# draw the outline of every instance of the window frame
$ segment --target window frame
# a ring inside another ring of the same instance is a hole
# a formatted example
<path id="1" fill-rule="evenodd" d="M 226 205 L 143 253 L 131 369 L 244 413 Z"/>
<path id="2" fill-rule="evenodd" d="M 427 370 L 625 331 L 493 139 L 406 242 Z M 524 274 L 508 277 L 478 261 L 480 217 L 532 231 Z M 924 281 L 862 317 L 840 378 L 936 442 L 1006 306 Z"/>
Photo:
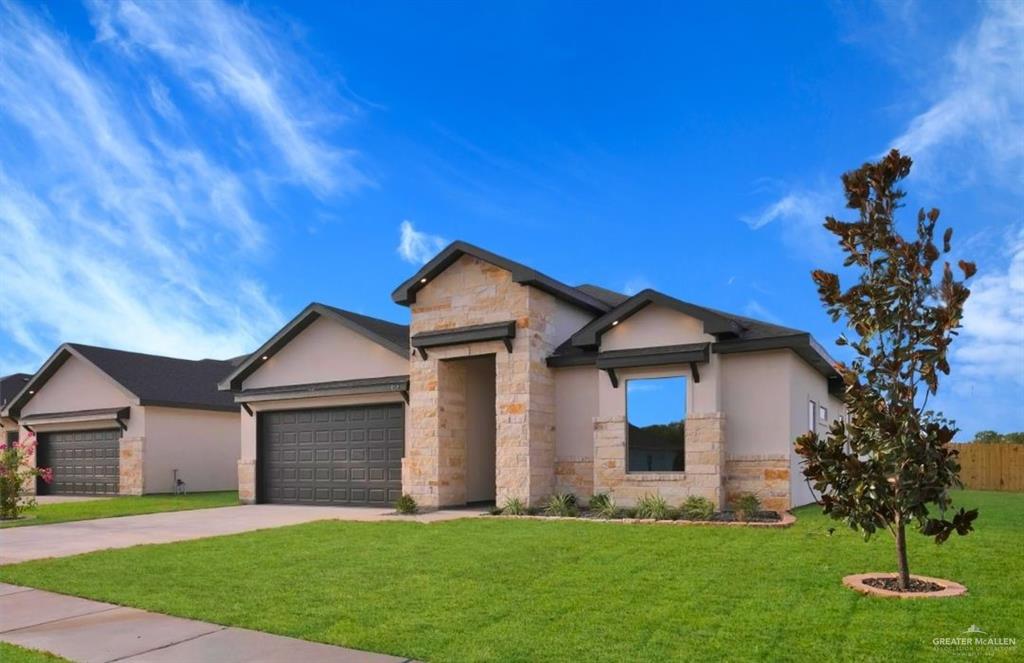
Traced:
<path id="1" fill-rule="evenodd" d="M 813 399 L 809 399 L 808 402 L 808 413 L 807 411 L 808 418 L 807 422 L 809 425 L 807 429 L 810 432 L 815 432 L 817 428 L 818 404 Z"/>
<path id="2" fill-rule="evenodd" d="M 682 379 L 684 386 L 683 411 L 683 421 L 686 422 L 691 411 L 692 393 L 692 378 L 687 372 L 674 372 L 665 374 L 639 375 L 623 379 L 624 395 L 625 442 L 624 447 L 625 456 L 624 463 L 624 475 L 665 474 L 684 475 L 686 471 L 686 448 L 685 425 L 682 443 L 682 470 L 630 470 L 629 462 L 630 440 L 629 397 L 629 382 L 671 379 Z"/>

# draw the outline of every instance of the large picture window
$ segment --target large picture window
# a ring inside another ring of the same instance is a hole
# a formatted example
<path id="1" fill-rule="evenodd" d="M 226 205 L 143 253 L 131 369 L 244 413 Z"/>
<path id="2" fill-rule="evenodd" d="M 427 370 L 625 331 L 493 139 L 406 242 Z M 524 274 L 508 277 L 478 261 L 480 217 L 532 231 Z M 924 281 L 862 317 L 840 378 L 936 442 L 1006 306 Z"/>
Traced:
<path id="1" fill-rule="evenodd" d="M 680 472 L 684 470 L 685 422 L 687 395 L 686 377 L 674 377 L 626 380 L 627 416 L 628 427 L 627 438 L 627 472 Z"/>

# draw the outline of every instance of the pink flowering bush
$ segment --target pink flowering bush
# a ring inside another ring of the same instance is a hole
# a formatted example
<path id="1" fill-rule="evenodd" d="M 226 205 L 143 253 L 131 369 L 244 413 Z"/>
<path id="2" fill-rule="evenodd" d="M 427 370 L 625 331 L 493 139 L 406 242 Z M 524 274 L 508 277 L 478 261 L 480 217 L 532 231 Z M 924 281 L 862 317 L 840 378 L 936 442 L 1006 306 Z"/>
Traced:
<path id="1" fill-rule="evenodd" d="M 37 443 L 33 434 L 21 442 L 6 443 L 0 440 L 0 519 L 16 519 L 21 510 L 35 505 L 35 498 L 23 494 L 27 482 L 37 477 L 48 483 L 53 480 L 52 468 L 40 468 L 29 465 L 29 459 L 33 457 Z"/>

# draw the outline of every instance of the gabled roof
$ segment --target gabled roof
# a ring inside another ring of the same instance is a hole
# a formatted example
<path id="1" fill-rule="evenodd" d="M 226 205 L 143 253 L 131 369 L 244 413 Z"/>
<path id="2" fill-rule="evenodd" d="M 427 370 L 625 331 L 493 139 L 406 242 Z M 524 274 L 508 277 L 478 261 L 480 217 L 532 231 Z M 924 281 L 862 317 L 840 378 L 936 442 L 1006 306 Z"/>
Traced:
<path id="1" fill-rule="evenodd" d="M 0 409 L 21 390 L 32 376 L 26 373 L 15 373 L 7 376 L 0 377 Z"/>
<path id="2" fill-rule="evenodd" d="M 682 301 L 651 289 L 646 289 L 626 299 L 607 312 L 593 320 L 574 334 L 571 339 L 572 345 L 583 348 L 599 346 L 601 335 L 616 325 L 651 304 L 657 304 L 677 311 L 702 321 L 706 333 L 716 336 L 735 337 L 745 329 L 737 318 L 724 313 Z"/>
<path id="3" fill-rule="evenodd" d="M 409 326 L 403 325 L 314 302 L 309 305 L 257 350 L 237 364 L 236 368 L 221 379 L 218 388 L 223 391 L 240 390 L 243 381 L 260 367 L 264 357 L 269 357 L 277 353 L 311 324 L 322 317 L 334 320 L 407 360 L 409 351 Z"/>
<path id="4" fill-rule="evenodd" d="M 416 301 L 416 293 L 437 276 L 463 256 L 468 255 L 496 266 L 511 273 L 514 282 L 535 287 L 567 302 L 595 313 L 605 313 L 611 306 L 599 297 L 584 290 L 567 285 L 524 265 L 465 242 L 456 240 L 423 266 L 419 271 L 393 291 L 392 298 L 396 303 L 408 306 Z"/>
<path id="5" fill-rule="evenodd" d="M 3 415 L 17 417 L 24 406 L 41 387 L 72 357 L 77 357 L 104 373 L 129 393 L 138 399 L 140 405 L 147 405 L 230 411 L 238 410 L 230 395 L 219 393 L 216 382 L 235 367 L 230 360 L 192 360 L 145 354 L 66 342 L 54 353 L 3 409 Z"/>
<path id="6" fill-rule="evenodd" d="M 835 362 L 808 332 L 717 310 L 682 301 L 651 289 L 644 290 L 631 297 L 595 286 L 580 286 L 612 303 L 618 296 L 619 302 L 612 309 L 588 323 L 559 346 L 547 360 L 548 365 L 554 367 L 594 365 L 602 353 L 598 351 L 601 336 L 613 327 L 613 323 L 620 322 L 649 305 L 660 305 L 701 320 L 705 331 L 716 338 L 711 351 L 721 354 L 777 349 L 790 349 L 830 381 L 830 388 L 837 389 L 841 384 Z"/>

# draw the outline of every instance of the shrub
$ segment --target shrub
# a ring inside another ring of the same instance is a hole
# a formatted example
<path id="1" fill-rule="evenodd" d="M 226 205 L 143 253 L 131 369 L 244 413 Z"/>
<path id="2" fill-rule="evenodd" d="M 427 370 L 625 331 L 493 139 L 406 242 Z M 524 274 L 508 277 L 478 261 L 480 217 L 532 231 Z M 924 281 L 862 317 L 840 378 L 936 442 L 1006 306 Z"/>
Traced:
<path id="1" fill-rule="evenodd" d="M 607 493 L 597 493 L 589 500 L 589 508 L 597 517 L 608 519 L 614 518 L 619 515 L 619 511 L 612 496 Z"/>
<path id="2" fill-rule="evenodd" d="M 680 509 L 681 517 L 688 520 L 709 520 L 714 513 L 715 509 L 714 504 L 707 498 L 700 496 L 690 496 L 685 500 Z"/>
<path id="3" fill-rule="evenodd" d="M 648 494 L 643 496 L 637 503 L 635 511 L 636 513 L 636 518 L 645 519 L 656 519 L 660 520 L 671 519 L 672 515 L 672 509 L 664 498 L 659 495 L 652 495 Z"/>
<path id="4" fill-rule="evenodd" d="M 502 508 L 502 515 L 527 515 L 527 507 L 521 499 L 517 497 L 509 497 Z"/>
<path id="5" fill-rule="evenodd" d="M 17 519 L 22 509 L 34 506 L 35 502 L 33 497 L 22 495 L 26 482 L 39 476 L 47 483 L 51 483 L 53 476 L 51 468 L 40 468 L 30 466 L 27 461 L 34 454 L 36 446 L 36 437 L 31 435 L 22 442 L 15 442 L 8 444 L 0 439 L 0 519 Z"/>
<path id="6" fill-rule="evenodd" d="M 759 498 L 754 493 L 743 493 L 736 497 L 733 503 L 733 509 L 736 515 L 739 520 L 748 521 L 755 517 L 761 509 L 761 503 Z"/>
<path id="7" fill-rule="evenodd" d="M 408 494 L 404 494 L 394 503 L 395 511 L 401 514 L 415 514 L 418 510 L 418 506 L 414 498 Z"/>
<path id="8" fill-rule="evenodd" d="M 578 510 L 576 497 L 571 493 L 556 493 L 550 497 L 545 505 L 544 510 L 545 515 L 552 516 L 574 516 L 578 515 Z"/>

